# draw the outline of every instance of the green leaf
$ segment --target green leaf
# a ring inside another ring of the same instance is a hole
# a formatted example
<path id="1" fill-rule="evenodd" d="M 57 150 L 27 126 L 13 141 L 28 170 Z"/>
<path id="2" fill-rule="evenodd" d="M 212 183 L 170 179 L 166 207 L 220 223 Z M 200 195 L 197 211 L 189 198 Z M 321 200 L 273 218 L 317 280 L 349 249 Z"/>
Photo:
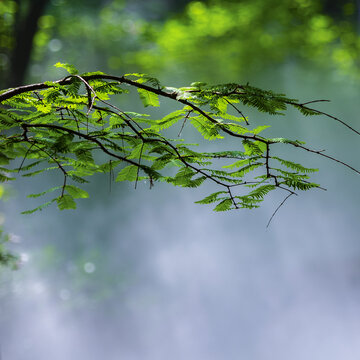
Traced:
<path id="1" fill-rule="evenodd" d="M 64 134 L 57 138 L 55 142 L 52 147 L 53 147 L 54 150 L 58 152 L 66 152 L 69 150 L 69 146 L 71 143 L 74 137 L 74 135 L 72 134 Z"/>
<path id="2" fill-rule="evenodd" d="M 42 169 L 38 170 L 33 172 L 22 174 L 23 177 L 31 177 L 39 174 L 43 172 L 48 169 L 54 169 L 58 167 L 50 167 L 52 168 Z"/>
<path id="3" fill-rule="evenodd" d="M 249 119 L 246 117 L 240 117 L 225 113 L 223 113 L 222 115 L 221 113 L 221 118 L 224 119 L 233 121 L 238 122 L 245 122 Z"/>
<path id="4" fill-rule="evenodd" d="M 206 117 L 200 114 L 200 115 L 191 118 L 190 121 L 193 126 L 199 131 L 206 140 L 212 140 L 225 138 L 219 134 L 219 132 L 221 124 L 214 124 L 209 121 Z"/>
<path id="5" fill-rule="evenodd" d="M 293 104 L 293 106 L 299 110 L 303 115 L 308 116 L 321 115 L 321 112 L 318 111 L 313 109 L 308 108 L 308 107 L 296 104 Z"/>
<path id="6" fill-rule="evenodd" d="M 70 64 L 57 62 L 54 66 L 58 68 L 62 68 L 69 72 L 72 75 L 76 75 L 80 72 L 74 66 Z"/>
<path id="7" fill-rule="evenodd" d="M 0 152 L 0 165 L 5 165 L 9 164 L 9 162 L 11 159 L 4 154 L 5 153 Z"/>
<path id="8" fill-rule="evenodd" d="M 162 169 L 168 165 L 172 165 L 174 164 L 170 161 L 175 158 L 173 154 L 172 154 L 167 153 L 163 155 L 159 157 L 158 157 L 154 160 L 152 165 L 152 169 L 157 170 L 158 170 Z"/>
<path id="9" fill-rule="evenodd" d="M 296 146 L 297 145 L 304 145 L 305 143 L 305 142 L 297 140 L 292 140 L 285 138 L 269 138 L 271 139 L 267 139 L 270 143 L 273 142 L 273 143 L 277 143 L 292 144 Z"/>
<path id="10" fill-rule="evenodd" d="M 266 143 L 258 141 L 251 141 L 246 139 L 242 141 L 245 151 L 245 155 L 251 156 L 252 155 L 259 155 L 263 154 L 266 150 Z"/>
<path id="11" fill-rule="evenodd" d="M 241 158 L 241 159 L 245 158 L 245 154 L 244 152 L 236 151 L 219 151 L 221 152 L 205 153 L 205 154 L 210 157 L 213 158 Z"/>
<path id="12" fill-rule="evenodd" d="M 227 191 L 218 191 L 220 192 L 216 192 L 209 195 L 203 199 L 195 202 L 195 203 L 202 204 L 209 204 L 215 202 L 219 200 L 218 198 L 220 194 L 227 194 Z"/>
<path id="13" fill-rule="evenodd" d="M 184 110 L 177 110 L 167 115 L 163 118 L 160 120 L 156 121 L 156 124 L 152 125 L 150 129 L 161 130 L 168 128 L 176 123 L 181 119 L 184 117 Z"/>
<path id="14" fill-rule="evenodd" d="M 227 198 L 223 200 L 212 210 L 219 212 L 222 211 L 225 211 L 230 210 L 233 204 L 233 201 L 229 198 Z"/>
<path id="15" fill-rule="evenodd" d="M 236 161 L 235 163 L 229 165 L 221 166 L 224 168 L 229 168 L 231 169 L 237 167 L 241 167 L 245 165 L 249 165 L 253 162 L 259 159 L 261 157 L 257 156 L 254 156 L 256 157 L 253 157 Z"/>
<path id="16" fill-rule="evenodd" d="M 76 182 L 81 183 L 87 183 L 90 182 L 85 179 L 79 176 L 74 174 L 75 173 L 69 173 L 68 171 L 68 176 L 73 180 Z"/>
<path id="17" fill-rule="evenodd" d="M 122 117 L 118 116 L 112 115 L 109 120 L 109 125 L 113 128 L 117 128 L 122 127 L 124 123 L 124 119 Z"/>
<path id="18" fill-rule="evenodd" d="M 261 132 L 266 129 L 270 127 L 269 125 L 262 125 L 264 126 L 259 126 L 252 130 L 251 132 L 255 135 L 259 134 Z"/>
<path id="19" fill-rule="evenodd" d="M 182 167 L 175 176 L 176 177 L 169 177 L 167 178 L 167 182 L 169 182 L 176 186 L 186 187 L 190 187 L 192 188 L 200 186 L 206 179 L 206 176 L 201 176 L 197 178 L 193 179 L 192 179 L 197 173 L 190 168 L 188 167 Z"/>
<path id="20" fill-rule="evenodd" d="M 57 198 L 58 207 L 60 210 L 71 209 L 76 209 L 76 204 L 72 196 L 70 195 L 64 195 Z"/>
<path id="21" fill-rule="evenodd" d="M 244 176 L 246 174 L 254 170 L 259 167 L 265 165 L 262 163 L 253 163 L 255 164 L 250 164 L 245 166 L 234 172 L 230 173 L 230 176 L 234 177 L 238 177 L 240 178 Z"/>
<path id="22" fill-rule="evenodd" d="M 220 98 L 217 100 L 216 107 L 220 113 L 226 113 L 227 109 L 227 106 L 228 104 L 226 100 L 222 98 Z"/>
<path id="23" fill-rule="evenodd" d="M 0 113 L 0 120 L 1 128 L 4 129 L 9 129 L 15 126 L 16 124 L 16 123 L 9 115 L 9 113 Z"/>
<path id="24" fill-rule="evenodd" d="M 287 186 L 292 188 L 295 190 L 297 189 L 302 191 L 306 191 L 312 188 L 317 188 L 321 185 L 314 183 L 306 182 L 299 180 L 295 178 L 285 178 L 285 179 L 282 183 L 286 184 Z"/>
<path id="25" fill-rule="evenodd" d="M 36 198 L 44 195 L 51 192 L 58 190 L 58 189 L 62 189 L 62 186 L 55 186 L 57 187 L 53 187 L 49 189 L 47 189 L 47 190 L 40 193 L 32 194 L 28 195 L 27 197 L 32 198 Z"/>
<path id="26" fill-rule="evenodd" d="M 11 180 L 16 180 L 16 178 L 7 176 L 7 175 L 0 173 L 0 182 L 5 182 Z"/>
<path id="27" fill-rule="evenodd" d="M 203 87 L 207 85 L 207 83 L 203 82 L 194 82 L 190 84 L 191 87 L 195 87 L 199 88 Z"/>
<path id="28" fill-rule="evenodd" d="M 145 143 L 141 143 L 134 147 L 131 153 L 127 158 L 130 159 L 138 159 L 142 157 L 145 153 L 148 146 L 149 145 Z"/>
<path id="29" fill-rule="evenodd" d="M 160 105 L 158 95 L 152 92 L 148 91 L 144 89 L 138 88 L 137 90 L 139 94 L 140 98 L 143 103 L 144 107 L 152 106 L 155 107 L 159 107 Z"/>
<path id="30" fill-rule="evenodd" d="M 319 169 L 313 168 L 307 168 L 301 165 L 302 164 L 295 163 L 291 161 L 285 160 L 275 156 L 273 156 L 272 159 L 276 159 L 278 161 L 283 165 L 294 170 L 298 172 L 309 173 L 317 172 L 318 170 Z"/>
<path id="31" fill-rule="evenodd" d="M 147 83 L 159 89 L 161 88 L 161 85 L 158 79 L 151 76 L 147 74 L 139 73 L 128 73 L 130 74 L 125 74 L 125 76 L 134 76 L 138 78 L 136 81 L 136 82 L 141 83 Z"/>
<path id="32" fill-rule="evenodd" d="M 240 203 L 237 203 L 238 206 L 240 206 L 240 208 L 244 208 L 249 209 L 257 208 L 259 207 L 258 202 L 259 204 L 262 200 L 263 199 L 258 199 L 248 196 L 235 196 L 236 199 L 240 199 Z"/>
<path id="33" fill-rule="evenodd" d="M 188 181 L 181 186 L 186 187 L 194 188 L 200 186 L 205 181 L 207 177 L 205 176 L 200 176 L 200 177 L 193 179 L 192 179 Z"/>
<path id="34" fill-rule="evenodd" d="M 43 209 L 47 207 L 55 201 L 57 199 L 53 199 L 53 200 L 47 202 L 33 209 L 21 212 L 21 214 L 31 214 L 37 211 L 41 211 Z"/>
<path id="35" fill-rule="evenodd" d="M 262 199 L 265 195 L 271 191 L 276 189 L 276 186 L 274 185 L 270 185 L 266 184 L 268 185 L 263 185 L 258 187 L 249 193 L 248 196 L 250 196 L 256 199 Z"/>
<path id="36" fill-rule="evenodd" d="M 75 156 L 76 154 L 77 159 L 86 163 L 94 164 L 94 160 L 91 151 L 86 149 L 79 148 L 75 150 L 74 151 Z"/>
<path id="37" fill-rule="evenodd" d="M 76 198 L 88 198 L 89 196 L 89 194 L 84 190 L 72 185 L 66 185 L 66 190 L 69 194 L 71 197 Z"/>
<path id="38" fill-rule="evenodd" d="M 21 167 L 15 168 L 16 169 L 14 170 L 19 172 L 20 170 L 25 171 L 27 171 L 39 164 L 45 161 L 43 160 L 45 159 L 40 159 L 42 160 L 38 160 L 31 163 L 25 166 L 24 165 L 20 168 Z"/>
<path id="39" fill-rule="evenodd" d="M 225 123 L 226 128 L 227 128 L 237 134 L 238 134 L 242 135 L 247 133 L 251 133 L 252 131 L 245 127 L 238 124 L 231 123 L 227 123 L 226 125 Z"/>
<path id="40" fill-rule="evenodd" d="M 138 171 L 138 167 L 134 165 L 129 165 L 122 169 L 118 174 L 116 178 L 116 182 L 123 181 L 135 181 L 137 178 Z"/>

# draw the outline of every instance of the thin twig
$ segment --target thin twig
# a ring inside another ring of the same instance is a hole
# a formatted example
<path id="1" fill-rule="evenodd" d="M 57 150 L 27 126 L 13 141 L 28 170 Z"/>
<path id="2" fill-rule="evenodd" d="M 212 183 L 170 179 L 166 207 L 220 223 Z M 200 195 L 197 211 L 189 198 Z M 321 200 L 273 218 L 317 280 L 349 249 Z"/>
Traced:
<path id="1" fill-rule="evenodd" d="M 325 102 L 329 102 L 331 101 L 326 99 L 322 99 L 320 100 L 314 100 L 302 103 L 300 104 L 302 105 L 306 105 L 312 103 Z"/>
<path id="2" fill-rule="evenodd" d="M 295 107 L 300 107 L 305 109 L 311 111 L 315 112 L 320 115 L 323 115 L 336 121 L 340 123 L 358 135 L 360 135 L 360 132 L 352 127 L 342 120 L 334 116 L 322 111 L 307 107 L 307 106 L 304 105 L 307 104 L 314 102 L 327 101 L 329 100 L 314 100 L 316 101 L 312 101 L 305 103 L 301 103 L 301 104 L 289 101 L 285 101 L 286 104 L 289 104 Z"/>
<path id="3" fill-rule="evenodd" d="M 347 167 L 353 171 L 359 174 L 360 174 L 360 171 L 358 170 L 346 163 L 331 156 L 327 155 L 323 153 L 324 150 L 319 151 L 308 148 L 303 146 L 299 144 L 293 143 L 288 143 L 296 147 L 298 147 L 309 152 L 311 152 L 327 158 L 338 163 L 342 164 L 342 165 Z"/>
<path id="4" fill-rule="evenodd" d="M 277 212 L 286 201 L 289 197 L 295 194 L 296 193 L 292 192 L 285 197 L 285 198 L 279 205 L 275 210 L 271 216 L 266 226 L 266 228 L 268 228 L 272 220 Z"/>
<path id="5" fill-rule="evenodd" d="M 78 75 L 69 75 L 79 79 L 84 83 L 88 93 L 88 109 L 87 114 L 88 116 L 91 111 L 93 106 L 96 98 L 98 97 L 96 92 L 90 84 L 82 77 Z M 91 93 L 90 92 L 94 93 L 93 97 L 91 97 Z"/>
<path id="6" fill-rule="evenodd" d="M 109 163 L 109 192 L 111 193 L 112 177 L 112 161 L 110 158 Z"/>
<path id="7" fill-rule="evenodd" d="M 266 168 L 267 177 L 270 177 L 269 162 L 270 155 L 269 154 L 269 148 L 270 146 L 267 142 L 266 147 L 266 158 L 265 162 Z"/>
<path id="8" fill-rule="evenodd" d="M 227 189 L 230 197 L 234 205 L 235 209 L 238 209 L 239 208 L 233 196 L 231 191 L 230 186 L 227 186 Z"/>
<path id="9" fill-rule="evenodd" d="M 138 165 L 136 179 L 135 184 L 135 188 L 136 190 L 137 186 L 139 175 L 140 167 L 141 163 L 141 159 L 144 146 L 144 142 L 142 142 L 142 145 L 140 150 L 139 161 Z"/>
<path id="10" fill-rule="evenodd" d="M 66 187 L 67 177 L 67 175 L 64 175 L 64 182 L 62 187 L 61 196 L 60 195 L 61 199 L 64 195 L 64 192 Z"/>
<path id="11" fill-rule="evenodd" d="M 244 115 L 238 108 L 225 98 L 223 99 L 234 108 L 242 117 L 247 125 L 249 125 L 249 123 L 245 116 Z"/>
<path id="12" fill-rule="evenodd" d="M 179 132 L 178 135 L 178 137 L 180 137 L 183 130 L 186 122 L 189 117 L 189 116 L 192 111 L 193 110 L 189 110 L 186 115 L 183 122 Z"/>
<path id="13" fill-rule="evenodd" d="M 20 172 L 25 161 L 27 157 L 27 156 L 34 144 L 31 144 L 31 145 L 26 152 L 18 169 L 18 173 Z"/>

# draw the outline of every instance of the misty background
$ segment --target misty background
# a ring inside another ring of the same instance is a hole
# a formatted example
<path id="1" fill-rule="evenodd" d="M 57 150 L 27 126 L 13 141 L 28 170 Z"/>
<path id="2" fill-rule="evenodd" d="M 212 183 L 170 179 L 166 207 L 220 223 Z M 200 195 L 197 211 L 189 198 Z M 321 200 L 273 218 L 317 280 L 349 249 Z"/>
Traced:
<path id="1" fill-rule="evenodd" d="M 358 176 L 342 166 L 298 150 L 287 155 L 306 166 L 321 168 L 314 178 L 328 191 L 314 190 L 289 199 L 275 216 L 269 228 L 265 226 L 284 195 L 280 193 L 270 196 L 260 209 L 214 213 L 209 206 L 193 204 L 210 192 L 206 186 L 195 189 L 175 188 L 159 182 L 150 190 L 148 184 L 113 183 L 110 190 L 108 176 L 96 176 L 87 186 L 91 198 L 80 201 L 77 210 L 59 211 L 54 206 L 28 216 L 19 214 L 37 204 L 26 196 L 63 180 L 52 173 L 38 179 L 20 178 L 8 189 L 9 199 L 1 204 L 3 227 L 12 234 L 11 249 L 21 257 L 22 264 L 18 270 L 0 268 L 0 344 L 2 360 L 51 359 L 196 360 L 341 359 L 354 360 L 360 357 L 360 265 Z M 302 100 L 329 99 L 331 103 L 320 103 L 316 108 L 340 118 L 358 130 L 360 81 L 359 72 L 359 3 L 355 1 L 258 0 L 228 1 L 69 1 L 65 0 L 11 1 L 0 2 L 1 23 L 0 70 L 1 88 L 62 77 L 63 73 L 51 66 L 58 61 L 73 63 L 82 71 L 100 70 L 118 75 L 130 72 L 149 72 L 169 86 L 182 86 L 198 80 L 214 83 L 239 82 L 274 90 Z M 281 118 L 246 111 L 253 123 L 273 125 L 268 133 L 305 141 L 311 148 L 324 149 L 328 153 L 360 169 L 357 136 L 330 119 L 323 117 L 302 117 L 290 111 Z M 144 111 L 137 102 L 121 105 L 127 110 Z M 191 128 L 185 128 L 183 136 L 193 137 Z M 214 151 L 220 151 L 222 144 L 214 142 Z M 16 63 L 22 50 L 21 57 L 23 64 Z M 165 112 L 173 108 L 166 104 Z"/>

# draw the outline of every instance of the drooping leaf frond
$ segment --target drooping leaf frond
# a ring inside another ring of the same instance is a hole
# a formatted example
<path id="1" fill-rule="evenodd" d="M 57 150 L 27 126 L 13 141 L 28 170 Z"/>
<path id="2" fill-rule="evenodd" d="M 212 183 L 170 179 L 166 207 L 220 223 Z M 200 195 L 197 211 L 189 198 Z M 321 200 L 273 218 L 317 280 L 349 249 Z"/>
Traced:
<path id="1" fill-rule="evenodd" d="M 284 114 L 289 106 L 298 110 L 304 115 L 315 115 L 324 114 L 282 94 L 246 85 L 232 83 L 213 86 L 194 81 L 190 86 L 178 88 L 162 86 L 156 78 L 138 73 L 116 76 L 95 72 L 81 74 L 73 65 L 57 63 L 57 67 L 64 68 L 69 74 L 63 79 L 0 91 L 0 181 L 14 180 L 19 176 L 29 177 L 41 175 L 48 171 L 55 171 L 61 175 L 60 183 L 43 192 L 28 195 L 33 198 L 53 196 L 50 200 L 24 214 L 40 210 L 53 203 L 57 203 L 59 210 L 76 208 L 75 199 L 88 198 L 88 193 L 80 187 L 93 175 L 100 173 L 109 173 L 117 182 L 147 180 L 151 187 L 156 182 L 166 182 L 179 187 L 195 188 L 208 181 L 220 188 L 196 203 L 203 204 L 215 204 L 214 211 L 224 211 L 243 208 L 250 209 L 257 208 L 268 194 L 277 189 L 293 194 L 297 191 L 304 191 L 321 187 L 310 180 L 310 175 L 317 170 L 276 155 L 276 145 L 280 144 L 304 150 L 337 162 L 358 173 L 357 169 L 320 151 L 305 147 L 305 142 L 279 137 L 267 139 L 264 135 L 269 125 L 251 126 L 252 121 L 246 114 L 246 107 L 252 107 L 263 113 L 273 115 Z M 159 107 L 161 98 L 171 100 L 179 106 L 166 115 L 154 118 L 140 112 L 121 108 L 114 103 L 112 96 L 125 96 L 130 93 L 132 89 L 136 90 L 144 107 Z M 223 151 L 213 151 L 208 145 L 189 144 L 179 137 L 185 127 L 193 127 L 204 139 L 222 143 Z M 173 131 L 178 135 L 171 138 L 167 135 Z M 339 119 L 328 116 L 342 123 Z"/>

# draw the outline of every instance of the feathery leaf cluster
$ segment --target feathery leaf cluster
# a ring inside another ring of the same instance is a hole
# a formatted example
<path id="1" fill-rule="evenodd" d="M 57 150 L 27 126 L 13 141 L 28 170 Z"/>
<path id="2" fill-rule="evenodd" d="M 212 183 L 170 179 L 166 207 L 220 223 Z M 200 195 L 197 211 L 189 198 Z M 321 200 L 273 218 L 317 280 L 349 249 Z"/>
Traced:
<path id="1" fill-rule="evenodd" d="M 40 193 L 28 195 L 36 198 L 53 193 L 51 200 L 23 213 L 32 213 L 55 202 L 60 210 L 77 208 L 75 199 L 88 198 L 87 192 L 80 187 L 95 173 L 109 173 L 111 178 L 116 172 L 115 181 L 131 181 L 136 183 L 146 179 L 151 186 L 160 181 L 183 187 L 195 188 L 208 181 L 218 185 L 219 190 L 196 202 L 202 204 L 215 204 L 215 211 L 258 207 L 269 192 L 279 189 L 291 195 L 298 190 L 306 191 L 320 186 L 309 181 L 309 175 L 316 170 L 274 155 L 273 151 L 279 143 L 303 149 L 334 160 L 359 173 L 356 169 L 319 151 L 305 147 L 304 142 L 283 138 L 267 138 L 261 135 L 269 126 L 265 125 L 252 128 L 243 110 L 248 106 L 270 115 L 283 114 L 290 105 L 305 115 L 316 115 L 320 113 L 284 95 L 246 85 L 230 84 L 212 86 L 197 82 L 188 87 L 176 88 L 162 86 L 158 80 L 143 74 L 128 74 L 124 76 L 113 76 L 98 72 L 81 74 L 71 65 L 58 63 L 56 66 L 65 68 L 70 74 L 61 80 L 30 85 L 2 91 L 0 97 L 0 181 L 9 181 L 21 176 L 37 176 L 47 171 L 59 171 L 63 177 L 61 183 Z M 159 97 L 171 99 L 180 107 L 160 119 L 153 119 L 146 114 L 125 111 L 114 104 L 111 97 L 115 95 L 125 96 L 132 89 L 136 89 L 144 107 L 160 107 Z M 223 142 L 230 138 L 238 139 L 236 149 L 217 152 L 196 151 L 194 144 L 186 144 L 181 138 L 171 139 L 164 135 L 164 130 L 178 125 L 180 134 L 184 126 L 192 126 L 206 140 Z"/>

